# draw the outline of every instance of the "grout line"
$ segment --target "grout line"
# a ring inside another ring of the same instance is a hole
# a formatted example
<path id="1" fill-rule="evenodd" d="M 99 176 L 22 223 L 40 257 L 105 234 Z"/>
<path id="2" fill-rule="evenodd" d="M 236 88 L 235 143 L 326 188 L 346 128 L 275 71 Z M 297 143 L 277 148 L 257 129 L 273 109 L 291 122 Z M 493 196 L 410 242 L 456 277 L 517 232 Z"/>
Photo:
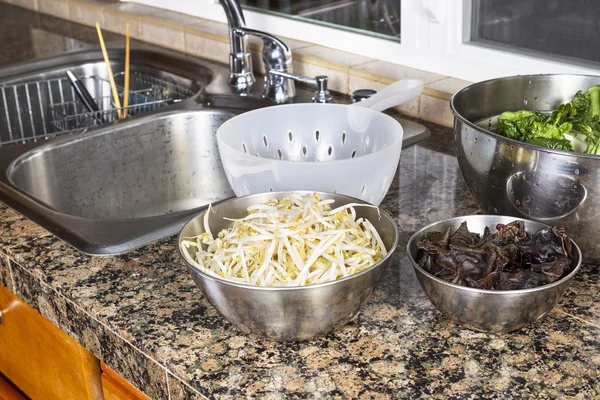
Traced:
<path id="1" fill-rule="evenodd" d="M 371 63 L 379 61 L 380 60 L 371 59 L 371 60 L 366 62 L 354 65 L 350 68 L 350 70 L 363 66 L 364 66 Z"/>
<path id="2" fill-rule="evenodd" d="M 197 394 L 198 394 L 204 398 L 205 399 L 207 399 L 208 398 L 199 391 L 177 377 L 171 372 L 169 373 L 167 373 L 167 382 L 169 382 L 169 379 L 174 379 L 185 386 L 186 386 Z M 172 376 L 172 378 L 169 378 L 169 376 Z M 169 394 L 170 396 L 170 391 Z"/>
<path id="3" fill-rule="evenodd" d="M 567 312 L 562 309 L 562 306 L 560 306 L 556 308 L 556 310 L 557 312 L 565 314 L 567 316 L 579 321 L 583 323 L 594 327 L 598 329 L 600 329 L 600 326 L 591 322 L 588 321 L 580 317 L 574 315 Z"/>
<path id="4" fill-rule="evenodd" d="M 11 292 L 15 293 L 16 287 L 14 277 L 12 271 L 11 262 L 9 256 L 5 253 L 0 253 L 0 255 L 3 255 L 5 259 L 6 264 L 10 276 Z"/>

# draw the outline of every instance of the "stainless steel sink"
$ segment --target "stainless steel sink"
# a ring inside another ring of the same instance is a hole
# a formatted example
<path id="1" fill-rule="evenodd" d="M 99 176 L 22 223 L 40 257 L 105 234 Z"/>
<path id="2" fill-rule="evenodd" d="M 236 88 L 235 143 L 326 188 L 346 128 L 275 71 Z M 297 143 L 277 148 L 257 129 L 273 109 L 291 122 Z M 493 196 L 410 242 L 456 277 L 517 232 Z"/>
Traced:
<path id="1" fill-rule="evenodd" d="M 150 113 L 89 130 L 74 130 L 67 135 L 55 137 L 49 132 L 48 112 L 35 113 L 34 101 L 21 96 L 18 110 L 0 110 L 9 120 L 19 111 L 32 118 L 23 118 L 23 129 L 12 133 L 22 135 L 20 143 L 0 146 L 0 200 L 80 250 L 92 254 L 114 254 L 129 250 L 178 231 L 191 216 L 207 205 L 234 196 L 222 169 L 215 138 L 216 129 L 229 118 L 241 112 L 271 104 L 261 100 L 232 95 L 227 84 L 228 70 L 217 64 L 194 60 L 167 53 L 136 49 L 132 54 L 132 72 L 143 72 L 146 76 L 171 82 L 191 97 L 180 96 L 180 101 Z M 0 70 L 0 86 L 37 82 L 63 76 L 67 68 L 80 75 L 105 75 L 101 54 L 97 52 L 83 52 L 30 63 Z M 114 70 L 119 70 L 121 51 L 112 51 L 110 55 Z M 0 119 L 0 135 L 8 135 Z M 47 104 L 47 96 L 40 103 Z"/>
<path id="2" fill-rule="evenodd" d="M 215 136 L 217 127 L 237 112 L 233 111 L 201 109 L 173 110 L 98 129 L 38 146 L 20 155 L 19 146 L 11 146 L 0 149 L 0 166 L 8 171 L 0 180 L 0 195 L 3 201 L 82 251 L 93 254 L 111 254 L 123 252 L 177 231 L 188 218 L 204 206 L 234 196 L 221 167 Z"/>
<path id="3" fill-rule="evenodd" d="M 177 88 L 176 101 L 169 101 L 149 113 L 88 130 L 57 124 L 48 105 L 61 96 L 60 101 L 75 99 L 75 95 L 59 85 L 55 87 L 39 83 L 62 78 L 68 69 L 80 76 L 95 76 L 106 78 L 105 66 L 99 51 L 75 53 L 0 69 L 0 144 L 11 143 L 0 147 L 0 200 L 83 252 L 99 255 L 122 253 L 178 231 L 189 218 L 211 204 L 234 196 L 223 172 L 215 139 L 216 130 L 226 120 L 239 113 L 273 104 L 256 93 L 245 96 L 234 94 L 228 84 L 229 69 L 222 65 L 153 49 L 133 49 L 131 73 L 141 73 L 147 80 L 167 82 L 166 89 Z M 404 147 L 430 135 L 423 127 L 410 121 L 401 120 L 405 130 Z M 123 49 L 108 51 L 114 72 L 122 69 Z M 296 102 L 310 101 L 313 91 L 297 88 Z M 104 83 L 87 86 L 95 94 L 107 90 Z M 19 89 L 1 90 L 17 85 Z"/>
<path id="4" fill-rule="evenodd" d="M 201 109 L 189 111 L 173 111 L 162 113 L 150 118 L 146 117 L 108 129 L 99 129 L 85 135 L 44 145 L 18 158 L 8 169 L 8 179 L 12 184 L 55 211 L 63 214 L 87 219 L 114 220 L 154 217 L 188 211 L 234 195 L 222 170 L 215 135 L 217 128 L 234 114 L 226 111 Z"/>
<path id="5" fill-rule="evenodd" d="M 107 69 L 100 51 L 89 51 L 56 57 L 0 70 L 0 145 L 50 137 L 99 125 L 102 120 L 109 122 L 115 120 L 117 115 L 113 104 Z M 130 103 L 136 103 L 128 110 L 130 114 L 141 114 L 192 97 L 210 85 L 215 75 L 210 67 L 153 51 L 134 49 L 131 54 Z M 76 95 L 66 76 L 68 69 L 80 78 L 102 111 L 101 118 L 90 115 Z M 109 54 L 117 86 L 122 93 L 124 77 L 124 51 L 120 49 L 110 49 Z"/>

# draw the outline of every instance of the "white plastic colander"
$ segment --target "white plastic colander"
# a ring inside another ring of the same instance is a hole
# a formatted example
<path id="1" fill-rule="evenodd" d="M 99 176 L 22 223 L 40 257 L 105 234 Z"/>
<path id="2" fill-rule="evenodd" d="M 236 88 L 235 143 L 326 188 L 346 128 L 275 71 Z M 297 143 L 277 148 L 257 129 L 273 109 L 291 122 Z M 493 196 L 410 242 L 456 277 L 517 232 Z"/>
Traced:
<path id="1" fill-rule="evenodd" d="M 273 191 L 310 190 L 338 193 L 361 199 L 378 206 L 390 187 L 398 165 L 402 146 L 403 128 L 395 119 L 379 111 L 410 101 L 422 93 L 423 81 L 406 79 L 392 84 L 370 98 L 354 105 L 329 104 L 297 104 L 273 106 L 241 114 L 225 122 L 217 131 L 217 141 L 224 170 L 231 186 L 237 196 Z"/>

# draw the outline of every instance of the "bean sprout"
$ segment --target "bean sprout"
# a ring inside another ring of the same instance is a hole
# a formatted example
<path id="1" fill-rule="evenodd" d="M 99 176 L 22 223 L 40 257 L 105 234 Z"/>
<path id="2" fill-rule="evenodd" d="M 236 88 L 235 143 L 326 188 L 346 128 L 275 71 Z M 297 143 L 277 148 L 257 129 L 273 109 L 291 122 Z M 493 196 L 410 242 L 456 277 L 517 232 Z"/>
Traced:
<path id="1" fill-rule="evenodd" d="M 192 238 L 184 238 L 181 243 L 182 252 L 187 261 L 208 275 L 239 283 L 261 286 L 301 286 L 328 282 L 352 275 L 367 269 L 385 257 L 387 250 L 380 236 L 371 222 L 363 218 L 356 219 L 355 206 L 377 207 L 371 205 L 352 203 L 332 209 L 333 199 L 322 200 L 317 193 L 304 195 L 292 194 L 282 200 L 272 199 L 262 204 L 256 204 L 247 208 L 248 216 L 238 219 L 227 219 L 233 222 L 232 227 L 222 230 L 214 237 L 209 226 L 209 214 L 214 211 L 210 206 L 204 217 L 204 233 Z"/>

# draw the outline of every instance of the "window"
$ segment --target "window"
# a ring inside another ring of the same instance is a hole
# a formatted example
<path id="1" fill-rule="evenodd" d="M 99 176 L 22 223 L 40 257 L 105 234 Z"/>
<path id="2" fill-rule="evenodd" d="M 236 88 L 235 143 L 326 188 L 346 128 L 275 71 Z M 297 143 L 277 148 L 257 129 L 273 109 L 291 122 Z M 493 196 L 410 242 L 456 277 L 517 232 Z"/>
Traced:
<path id="1" fill-rule="evenodd" d="M 600 8 L 600 0 L 271 0 L 239 0 L 244 4 L 247 25 L 253 29 L 264 30 L 275 35 L 301 40 L 340 50 L 439 74 L 474 81 L 519 74 L 562 73 L 600 74 Z M 141 3 L 194 15 L 203 18 L 226 22 L 225 15 L 217 0 L 134 0 Z"/>
<path id="2" fill-rule="evenodd" d="M 511 51 L 528 52 L 533 51 L 539 56 L 551 59 L 558 59 L 579 64 L 600 63 L 600 2 L 596 0 L 476 0 L 472 5 L 471 41 L 483 45 Z"/>
<path id="3" fill-rule="evenodd" d="M 400 2 L 396 0 L 291 0 L 284 1 L 269 0 L 239 0 L 244 9 L 262 12 L 269 12 L 282 17 L 294 18 L 308 22 L 313 22 L 339 29 L 343 29 L 387 39 L 400 41 Z"/>

